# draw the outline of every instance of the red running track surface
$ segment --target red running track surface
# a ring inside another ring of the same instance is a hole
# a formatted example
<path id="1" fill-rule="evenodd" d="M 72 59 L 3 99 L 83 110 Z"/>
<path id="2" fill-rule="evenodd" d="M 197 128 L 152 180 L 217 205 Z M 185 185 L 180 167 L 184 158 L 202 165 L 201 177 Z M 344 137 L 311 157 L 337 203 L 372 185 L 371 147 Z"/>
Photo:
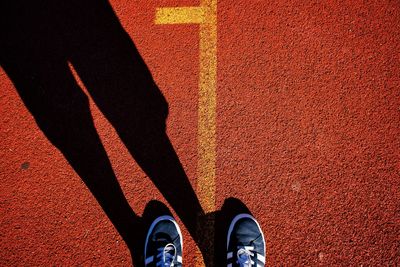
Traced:
<path id="1" fill-rule="evenodd" d="M 396 1 L 301 1 L 219 0 L 218 5 L 218 52 L 216 198 L 216 209 L 220 208 L 227 197 L 235 197 L 244 202 L 261 224 L 267 240 L 267 266 L 395 266 L 400 263 L 400 110 L 400 4 Z M 130 266 L 130 254 L 125 243 L 83 182 L 57 148 L 49 142 L 22 101 L 6 71 L 0 71 L 0 266 L 42 266 L 57 265 Z M 169 105 L 167 132 L 192 185 L 196 188 L 198 91 L 198 25 L 154 25 L 155 8 L 166 6 L 196 6 L 199 1 L 179 0 L 122 1 L 112 0 L 111 5 L 123 27 L 137 47 Z M 130 206 L 140 216 L 149 200 L 155 199 L 166 202 L 132 157 L 109 122 L 90 98 L 90 108 L 96 128 Z M 187 230 L 182 225 L 185 242 L 185 266 L 193 266 L 195 245 Z"/>

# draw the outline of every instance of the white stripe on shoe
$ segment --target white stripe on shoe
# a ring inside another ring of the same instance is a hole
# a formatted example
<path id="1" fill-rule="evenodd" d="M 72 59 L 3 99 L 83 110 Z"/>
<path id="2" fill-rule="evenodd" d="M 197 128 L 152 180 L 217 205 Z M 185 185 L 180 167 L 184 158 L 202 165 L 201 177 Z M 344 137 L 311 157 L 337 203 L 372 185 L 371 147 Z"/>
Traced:
<path id="1" fill-rule="evenodd" d="M 260 254 L 256 254 L 257 258 L 257 260 L 263 263 L 264 265 L 265 263 L 265 257 L 264 256 Z"/>
<path id="2" fill-rule="evenodd" d="M 179 256 L 178 254 L 176 261 L 182 264 L 182 256 Z"/>

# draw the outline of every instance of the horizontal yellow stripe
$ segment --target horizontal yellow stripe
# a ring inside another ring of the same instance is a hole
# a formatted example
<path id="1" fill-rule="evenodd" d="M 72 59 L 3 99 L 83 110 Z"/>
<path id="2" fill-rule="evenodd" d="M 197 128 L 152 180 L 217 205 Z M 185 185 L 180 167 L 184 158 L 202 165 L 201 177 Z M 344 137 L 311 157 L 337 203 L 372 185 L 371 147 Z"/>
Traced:
<path id="1" fill-rule="evenodd" d="M 156 13 L 155 23 L 158 24 L 201 24 L 204 20 L 204 9 L 201 7 L 165 7 L 163 8 L 157 8 Z"/>

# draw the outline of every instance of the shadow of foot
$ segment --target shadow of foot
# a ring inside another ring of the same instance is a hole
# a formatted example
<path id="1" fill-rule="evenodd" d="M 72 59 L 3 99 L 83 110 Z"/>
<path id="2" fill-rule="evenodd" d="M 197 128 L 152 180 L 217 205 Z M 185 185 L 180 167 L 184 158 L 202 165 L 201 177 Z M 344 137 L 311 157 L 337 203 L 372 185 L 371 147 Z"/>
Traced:
<path id="1" fill-rule="evenodd" d="M 196 236 L 195 240 L 198 247 L 200 249 L 201 255 L 197 255 L 197 259 L 198 258 L 202 257 L 204 265 L 208 267 L 212 267 L 216 266 L 214 257 L 215 243 L 215 234 L 216 218 L 218 217 L 219 211 L 213 211 L 215 212 L 205 214 L 205 215 L 198 216 L 196 231 Z"/>
<path id="2" fill-rule="evenodd" d="M 202 254 L 204 264 L 208 267 L 213 267 L 226 266 L 226 255 L 227 245 L 226 243 L 228 230 L 231 222 L 236 215 L 243 213 L 251 214 L 251 213 L 244 203 L 235 198 L 227 198 L 225 201 L 220 211 L 216 211 L 200 216 L 198 216 L 196 232 L 196 238 L 195 240 Z"/>

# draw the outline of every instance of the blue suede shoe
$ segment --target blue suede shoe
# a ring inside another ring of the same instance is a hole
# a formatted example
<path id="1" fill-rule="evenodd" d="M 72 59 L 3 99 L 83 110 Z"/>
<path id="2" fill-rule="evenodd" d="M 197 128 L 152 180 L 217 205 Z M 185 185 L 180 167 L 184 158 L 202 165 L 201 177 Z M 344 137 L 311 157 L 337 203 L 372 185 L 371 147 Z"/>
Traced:
<path id="1" fill-rule="evenodd" d="M 230 225 L 227 237 L 227 267 L 261 267 L 265 266 L 265 240 L 261 228 L 255 218 L 248 214 L 242 214 L 235 216 Z"/>
<path id="2" fill-rule="evenodd" d="M 149 229 L 146 238 L 144 251 L 145 267 L 182 267 L 182 254 L 183 246 L 182 235 L 179 227 L 175 220 L 171 216 L 165 215 L 166 216 L 161 216 L 154 220 Z"/>

